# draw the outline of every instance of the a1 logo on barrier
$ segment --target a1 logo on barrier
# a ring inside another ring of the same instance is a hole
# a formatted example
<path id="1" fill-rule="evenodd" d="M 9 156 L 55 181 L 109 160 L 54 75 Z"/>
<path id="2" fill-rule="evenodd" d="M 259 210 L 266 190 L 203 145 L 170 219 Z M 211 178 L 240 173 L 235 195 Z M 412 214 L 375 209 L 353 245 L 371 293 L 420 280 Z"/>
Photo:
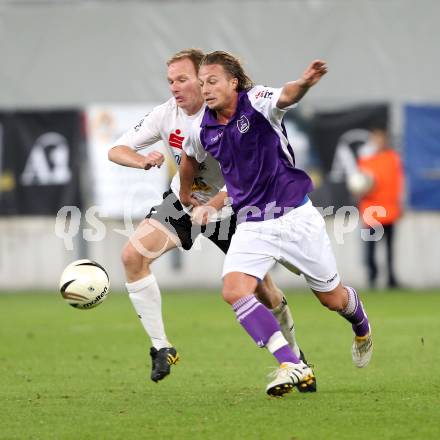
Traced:
<path id="1" fill-rule="evenodd" d="M 23 172 L 20 177 L 20 182 L 23 186 L 40 185 L 64 185 L 71 181 L 72 174 L 69 165 L 69 148 L 67 139 L 61 134 L 54 132 L 48 132 L 38 137 L 32 147 Z"/>

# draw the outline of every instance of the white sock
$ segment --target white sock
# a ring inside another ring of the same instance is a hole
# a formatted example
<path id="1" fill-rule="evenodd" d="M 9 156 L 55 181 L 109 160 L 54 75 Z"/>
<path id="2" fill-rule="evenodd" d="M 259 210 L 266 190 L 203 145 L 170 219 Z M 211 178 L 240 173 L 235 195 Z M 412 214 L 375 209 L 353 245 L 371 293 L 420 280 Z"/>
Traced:
<path id="1" fill-rule="evenodd" d="M 278 306 L 271 310 L 273 314 L 277 320 L 281 328 L 283 335 L 298 358 L 300 357 L 300 349 L 297 343 L 293 318 L 289 307 L 285 298 L 284 298 Z"/>
<path id="2" fill-rule="evenodd" d="M 150 337 L 153 346 L 158 350 L 162 348 L 171 346 L 166 336 L 162 317 L 161 304 L 161 295 L 160 290 L 154 275 L 150 273 L 147 277 L 131 283 L 126 283 L 126 287 L 131 301 L 138 315 L 145 330 Z"/>

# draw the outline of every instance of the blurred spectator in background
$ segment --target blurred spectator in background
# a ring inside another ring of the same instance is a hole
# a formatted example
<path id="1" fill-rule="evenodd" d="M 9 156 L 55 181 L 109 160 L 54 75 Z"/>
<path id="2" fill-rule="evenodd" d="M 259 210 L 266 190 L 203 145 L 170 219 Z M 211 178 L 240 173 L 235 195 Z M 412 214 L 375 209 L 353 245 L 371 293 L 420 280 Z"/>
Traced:
<path id="1" fill-rule="evenodd" d="M 362 156 L 358 159 L 359 170 L 372 178 L 372 185 L 370 190 L 360 197 L 359 204 L 360 214 L 365 225 L 370 228 L 370 236 L 374 234 L 376 225 L 383 225 L 384 233 L 380 240 L 366 241 L 366 261 L 368 269 L 368 281 L 371 288 L 376 287 L 378 272 L 375 253 L 377 243 L 385 241 L 386 246 L 387 278 L 387 287 L 392 288 L 399 287 L 395 276 L 394 269 L 393 246 L 394 226 L 401 215 L 401 202 L 403 186 L 403 172 L 400 158 L 397 152 L 391 148 L 387 132 L 382 129 L 373 129 L 369 141 L 371 148 L 369 154 Z M 380 206 L 386 209 L 381 213 L 374 210 L 373 206 Z"/>

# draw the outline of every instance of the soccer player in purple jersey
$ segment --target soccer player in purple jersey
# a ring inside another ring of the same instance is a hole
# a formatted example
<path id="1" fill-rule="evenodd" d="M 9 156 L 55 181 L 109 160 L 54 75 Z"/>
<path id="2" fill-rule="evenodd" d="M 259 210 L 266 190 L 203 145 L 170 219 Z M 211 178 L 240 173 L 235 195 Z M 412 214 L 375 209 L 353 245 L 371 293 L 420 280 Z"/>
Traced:
<path id="1" fill-rule="evenodd" d="M 228 194 L 239 223 L 224 262 L 223 273 L 223 297 L 232 307 L 239 322 L 259 346 L 268 348 L 280 365 L 266 389 L 267 394 L 278 396 L 287 393 L 295 386 L 299 388 L 313 377 L 311 369 L 297 357 L 286 342 L 274 317 L 265 306 L 257 301 L 253 293 L 257 284 L 277 261 L 294 272 L 303 274 L 310 288 L 324 306 L 338 313 L 351 323 L 354 334 L 352 357 L 356 367 L 367 366 L 372 354 L 372 343 L 370 325 L 363 306 L 355 290 L 341 283 L 323 218 L 312 204 L 307 195 L 313 188 L 309 175 L 295 167 L 293 150 L 288 141 L 282 120 L 285 112 L 294 106 L 327 72 L 326 62 L 318 60 L 313 61 L 299 79 L 285 84 L 282 88 L 277 89 L 254 85 L 236 58 L 225 52 L 217 51 L 206 55 L 201 62 L 199 74 L 203 97 L 207 105 L 201 124 L 192 128 L 192 141 L 185 150 L 186 154 L 181 165 L 181 199 L 184 203 L 190 200 L 190 185 L 197 165 L 209 153 L 220 162 Z M 194 207 L 193 218 L 200 223 L 206 223 L 207 207 Z M 211 205 L 219 209 L 219 196 Z"/>
<path id="2" fill-rule="evenodd" d="M 191 217 L 178 200 L 180 181 L 177 173 L 172 181 L 170 190 L 165 193 L 163 202 L 153 208 L 124 247 L 122 257 L 127 280 L 126 287 L 131 301 L 153 345 L 150 350 L 152 361 L 151 379 L 157 383 L 170 373 L 170 368 L 178 359 L 177 349 L 168 341 L 162 316 L 160 287 L 151 269 L 152 262 L 171 249 L 181 247 L 187 250 L 191 248 L 195 237 L 192 230 Z M 164 159 L 162 154 L 156 151 L 150 151 L 145 157 L 140 151 L 162 139 L 179 166 L 182 146 L 188 142 L 189 135 L 188 131 L 191 121 L 198 120 L 203 116 L 204 104 L 197 75 L 199 65 L 204 53 L 197 49 L 186 49 L 173 55 L 167 63 L 168 68 L 167 77 L 172 98 L 155 108 L 138 123 L 119 138 L 109 151 L 109 159 L 119 165 L 148 170 L 152 167 L 161 165 Z M 268 275 L 257 288 L 256 295 L 272 312 L 281 326 L 282 331 L 295 353 L 306 362 L 305 358 L 296 341 L 294 323 L 288 304 L 282 293 Z M 206 200 L 215 195 L 224 183 L 217 161 L 211 157 L 200 166 L 197 175 L 197 184 L 192 187 L 196 201 Z M 203 233 L 225 253 L 226 253 L 235 230 L 235 219 L 230 209 L 225 209 L 227 216 L 211 219 L 211 225 L 216 227 L 208 229 Z M 301 391 L 312 392 L 316 390 L 316 380 L 307 384 Z"/>

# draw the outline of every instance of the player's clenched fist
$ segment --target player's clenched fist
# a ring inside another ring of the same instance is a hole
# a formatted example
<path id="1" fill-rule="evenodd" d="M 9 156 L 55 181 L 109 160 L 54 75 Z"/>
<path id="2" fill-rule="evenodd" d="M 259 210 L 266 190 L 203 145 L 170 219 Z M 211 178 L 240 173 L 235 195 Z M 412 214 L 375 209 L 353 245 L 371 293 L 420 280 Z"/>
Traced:
<path id="1" fill-rule="evenodd" d="M 153 152 L 148 153 L 145 158 L 144 165 L 144 170 L 148 170 L 153 167 L 157 166 L 159 169 L 163 163 L 165 159 L 163 154 L 157 151 L 153 151 Z"/>
<path id="2" fill-rule="evenodd" d="M 215 218 L 215 217 L 217 213 L 216 209 L 211 206 L 207 205 L 203 205 L 199 206 L 196 206 L 192 211 L 191 215 L 191 219 L 194 224 L 202 225 L 206 225 L 210 220 L 211 218 Z"/>

